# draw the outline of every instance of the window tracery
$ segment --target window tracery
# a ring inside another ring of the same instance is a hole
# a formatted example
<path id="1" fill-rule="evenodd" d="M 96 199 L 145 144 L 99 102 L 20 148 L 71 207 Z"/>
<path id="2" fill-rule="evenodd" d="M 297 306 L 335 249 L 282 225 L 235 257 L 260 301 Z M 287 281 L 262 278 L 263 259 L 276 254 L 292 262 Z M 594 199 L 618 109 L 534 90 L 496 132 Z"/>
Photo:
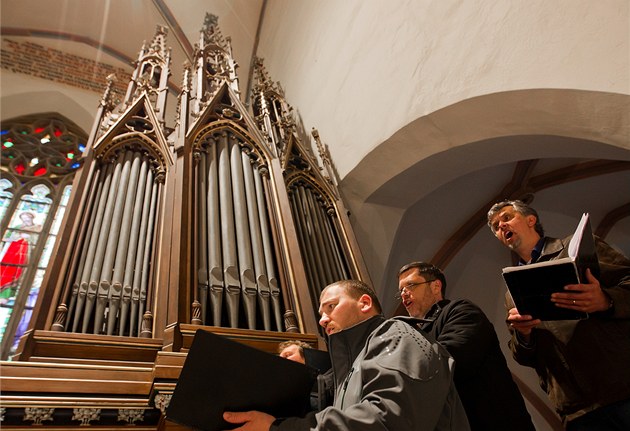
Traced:
<path id="1" fill-rule="evenodd" d="M 6 122 L 1 126 L 0 217 L 0 336 L 2 340 L 2 359 L 8 359 L 17 346 L 19 339 L 27 328 L 44 276 L 70 195 L 72 178 L 82 163 L 82 156 L 85 151 L 85 134 L 76 126 L 61 119 L 48 116 L 30 116 Z"/>

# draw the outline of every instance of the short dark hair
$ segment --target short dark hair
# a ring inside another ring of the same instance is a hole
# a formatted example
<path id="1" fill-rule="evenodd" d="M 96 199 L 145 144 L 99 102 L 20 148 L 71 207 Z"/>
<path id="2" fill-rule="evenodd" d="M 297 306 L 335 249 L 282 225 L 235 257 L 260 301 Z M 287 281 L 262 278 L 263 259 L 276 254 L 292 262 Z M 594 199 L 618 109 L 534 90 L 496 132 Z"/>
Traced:
<path id="1" fill-rule="evenodd" d="M 280 343 L 279 342 L 278 349 L 278 353 L 280 354 L 285 349 L 293 345 L 297 345 L 299 348 L 300 353 L 304 356 L 303 353 L 303 349 L 306 348 L 311 348 L 311 346 L 307 343 L 303 341 L 299 340 L 288 340 Z"/>
<path id="2" fill-rule="evenodd" d="M 342 280 L 329 284 L 322 292 L 328 288 L 334 286 L 341 286 L 348 295 L 354 299 L 359 299 L 362 295 L 367 294 L 371 299 L 375 309 L 379 314 L 382 314 L 382 307 L 374 290 L 374 289 L 365 283 L 359 280 Z"/>
<path id="3" fill-rule="evenodd" d="M 487 217 L 487 223 L 490 228 L 494 231 L 491 225 L 492 218 L 503 208 L 507 206 L 512 206 L 516 212 L 524 216 L 532 215 L 536 217 L 536 223 L 534 227 L 535 231 L 541 236 L 539 237 L 544 237 L 544 230 L 537 212 L 536 210 L 524 202 L 520 200 L 504 200 L 493 205 L 488 212 Z"/>
<path id="4" fill-rule="evenodd" d="M 425 279 L 440 280 L 442 285 L 441 289 L 442 297 L 445 298 L 446 284 L 447 286 L 446 278 L 442 271 L 436 266 L 432 264 L 427 262 L 418 261 L 416 262 L 412 262 L 405 265 L 398 271 L 398 279 L 405 272 L 415 267 L 418 271 L 419 275 L 423 276 Z"/>

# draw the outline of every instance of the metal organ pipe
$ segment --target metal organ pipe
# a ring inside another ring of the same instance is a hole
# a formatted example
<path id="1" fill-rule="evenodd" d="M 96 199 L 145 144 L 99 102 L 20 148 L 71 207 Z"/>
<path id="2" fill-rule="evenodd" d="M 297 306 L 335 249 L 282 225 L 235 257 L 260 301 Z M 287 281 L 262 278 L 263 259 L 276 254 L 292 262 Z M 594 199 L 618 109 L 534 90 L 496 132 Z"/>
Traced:
<path id="1" fill-rule="evenodd" d="M 234 215 L 236 230 L 238 261 L 243 303 L 245 311 L 245 315 L 249 329 L 255 329 L 256 297 L 256 289 L 251 251 L 251 245 L 248 221 L 247 216 L 247 203 L 245 195 L 245 189 L 241 157 L 241 150 L 235 137 L 231 134 L 229 145 L 231 157 L 230 162 L 232 177 L 232 192 L 234 195 Z"/>
<path id="2" fill-rule="evenodd" d="M 263 326 L 265 330 L 271 330 L 270 307 L 270 291 L 263 253 L 264 253 L 262 240 L 261 227 L 258 208 L 259 204 L 257 198 L 254 177 L 253 161 L 245 151 L 241 151 L 241 156 L 245 189 L 248 222 L 249 226 L 249 235 L 251 239 L 251 245 L 254 267 L 255 280 L 257 288 L 257 294 L 259 306 L 263 322 Z"/>
<path id="3" fill-rule="evenodd" d="M 231 181 L 230 158 L 227 133 L 223 132 L 219 137 L 219 144 L 218 148 L 219 156 L 219 169 L 220 205 L 222 249 L 226 296 L 226 302 L 230 326 L 234 328 L 238 328 L 238 317 L 240 294 L 241 291 L 240 286 L 236 256 L 236 236 L 235 231 Z"/>

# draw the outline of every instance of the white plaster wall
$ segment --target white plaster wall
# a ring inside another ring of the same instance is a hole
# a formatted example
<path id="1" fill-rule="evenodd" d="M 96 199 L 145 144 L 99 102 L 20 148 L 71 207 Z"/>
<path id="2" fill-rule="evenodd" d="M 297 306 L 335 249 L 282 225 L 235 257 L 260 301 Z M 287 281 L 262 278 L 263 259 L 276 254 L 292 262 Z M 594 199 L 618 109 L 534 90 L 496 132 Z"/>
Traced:
<path id="1" fill-rule="evenodd" d="M 604 0 L 594 3 L 590 0 L 439 0 L 316 0 L 268 0 L 258 51 L 273 79 L 281 82 L 288 101 L 297 111 L 307 129 L 317 127 L 324 142 L 329 144 L 332 157 L 342 179 L 368 153 L 402 127 L 416 119 L 439 109 L 476 96 L 519 89 L 562 88 L 629 94 L 630 90 L 630 47 L 629 2 L 625 0 Z"/>
<path id="2" fill-rule="evenodd" d="M 92 128 L 94 116 L 98 107 L 101 96 L 96 93 L 65 85 L 61 85 L 53 82 L 35 78 L 25 75 L 10 72 L 3 69 L 0 74 L 1 95 L 0 100 L 0 119 L 6 120 L 21 116 L 35 113 L 58 112 L 74 122 L 88 134 Z"/>
<path id="3" fill-rule="evenodd" d="M 0 73 L 0 119 L 7 120 L 21 116 L 37 113 L 56 112 L 63 115 L 68 119 L 74 122 L 84 130 L 86 134 L 90 133 L 99 104 L 103 94 L 81 89 L 75 87 L 12 72 L 2 69 Z M 170 92 L 167 96 L 167 106 L 165 114 L 167 125 L 171 126 L 175 124 L 177 105 L 177 97 Z M 124 98 L 125 94 L 116 94 L 116 100 L 120 101 Z M 106 82 L 102 82 L 104 93 Z"/>

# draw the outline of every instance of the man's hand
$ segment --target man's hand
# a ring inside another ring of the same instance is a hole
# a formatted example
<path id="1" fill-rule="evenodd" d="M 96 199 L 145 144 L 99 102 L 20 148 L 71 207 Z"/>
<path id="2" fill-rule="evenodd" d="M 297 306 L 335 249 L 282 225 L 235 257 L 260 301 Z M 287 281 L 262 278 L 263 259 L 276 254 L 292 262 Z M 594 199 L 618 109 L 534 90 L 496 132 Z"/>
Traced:
<path id="1" fill-rule="evenodd" d="M 532 329 L 536 326 L 542 322 L 538 319 L 533 319 L 532 316 L 526 315 L 520 315 L 516 308 L 511 308 L 508 312 L 507 322 L 509 325 L 511 327 L 519 333 L 521 337 L 525 342 L 529 342 Z"/>
<path id="2" fill-rule="evenodd" d="M 234 431 L 268 431 L 275 418 L 272 416 L 262 412 L 256 411 L 250 411 L 246 412 L 224 412 L 223 419 L 227 422 L 235 424 L 243 424 L 242 426 L 233 430 Z"/>
<path id="3" fill-rule="evenodd" d="M 610 301 L 601 288 L 599 281 L 594 277 L 588 268 L 586 272 L 587 284 L 576 284 L 564 286 L 565 292 L 551 294 L 551 301 L 560 307 L 589 313 L 608 310 Z"/>

